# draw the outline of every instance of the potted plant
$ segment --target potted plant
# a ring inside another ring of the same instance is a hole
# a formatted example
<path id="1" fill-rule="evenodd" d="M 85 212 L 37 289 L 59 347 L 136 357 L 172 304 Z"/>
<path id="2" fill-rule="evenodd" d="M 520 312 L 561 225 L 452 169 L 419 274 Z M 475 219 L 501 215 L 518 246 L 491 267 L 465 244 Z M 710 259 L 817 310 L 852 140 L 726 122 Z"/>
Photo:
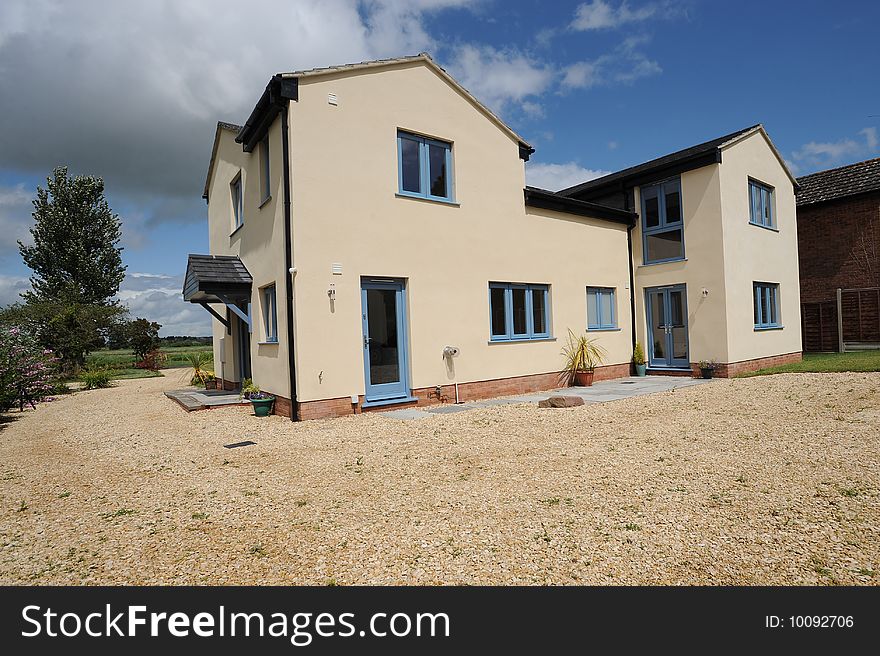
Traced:
<path id="1" fill-rule="evenodd" d="M 582 386 L 588 386 L 592 385 L 595 367 L 602 362 L 605 356 L 605 351 L 594 340 L 584 335 L 577 336 L 569 329 L 568 343 L 561 351 L 566 360 L 561 376 L 567 385 Z"/>
<path id="2" fill-rule="evenodd" d="M 271 412 L 272 406 L 276 398 L 270 394 L 261 391 L 259 387 L 253 383 L 251 379 L 244 379 L 240 396 L 249 400 L 252 404 L 255 416 L 260 417 L 267 417 Z"/>
<path id="3" fill-rule="evenodd" d="M 206 387 L 206 379 L 209 373 L 213 376 L 213 372 L 209 372 L 204 367 L 212 362 L 213 358 L 213 354 L 202 351 L 186 353 L 186 358 L 193 370 L 193 374 L 191 378 L 190 384 L 194 386 L 202 386 Z"/>
<path id="4" fill-rule="evenodd" d="M 217 390 L 217 380 L 214 372 L 208 371 L 204 371 L 204 377 L 203 379 L 206 390 Z"/>
<path id="5" fill-rule="evenodd" d="M 642 346 L 639 341 L 636 341 L 633 351 L 632 361 L 634 365 L 636 376 L 643 377 L 646 375 L 647 363 Z"/>
<path id="6" fill-rule="evenodd" d="M 716 362 L 712 360 L 707 361 L 702 359 L 699 363 L 699 367 L 702 379 L 711 379 L 717 366 Z"/>

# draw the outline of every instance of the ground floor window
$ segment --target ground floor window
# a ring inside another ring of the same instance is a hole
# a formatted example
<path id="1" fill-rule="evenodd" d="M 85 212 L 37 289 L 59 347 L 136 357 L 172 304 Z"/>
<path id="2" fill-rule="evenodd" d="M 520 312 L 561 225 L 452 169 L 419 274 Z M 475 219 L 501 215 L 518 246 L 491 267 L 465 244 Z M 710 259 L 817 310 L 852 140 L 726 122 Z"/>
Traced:
<path id="1" fill-rule="evenodd" d="M 273 284 L 262 289 L 262 303 L 265 337 L 265 342 L 276 343 L 278 340 L 277 323 L 276 288 Z"/>
<path id="2" fill-rule="evenodd" d="M 588 330 L 605 330 L 617 328 L 615 293 L 614 288 L 587 287 L 587 304 L 588 326 Z"/>
<path id="3" fill-rule="evenodd" d="M 490 316 L 490 332 L 492 341 L 540 339 L 549 337 L 549 286 L 545 285 L 491 282 L 489 286 Z"/>
<path id="4" fill-rule="evenodd" d="M 775 283 L 759 282 L 753 282 L 754 306 L 754 325 L 756 329 L 776 328 L 780 327 L 779 314 L 779 284 Z"/>

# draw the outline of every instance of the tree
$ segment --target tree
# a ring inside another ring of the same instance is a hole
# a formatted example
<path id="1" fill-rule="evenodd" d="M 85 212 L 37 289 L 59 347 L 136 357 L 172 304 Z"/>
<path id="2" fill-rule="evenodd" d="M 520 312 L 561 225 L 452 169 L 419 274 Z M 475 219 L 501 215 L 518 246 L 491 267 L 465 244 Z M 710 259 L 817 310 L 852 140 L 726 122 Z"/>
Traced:
<path id="1" fill-rule="evenodd" d="M 121 224 L 118 216 L 111 211 L 104 195 L 104 182 L 99 176 L 68 176 L 67 167 L 57 167 L 47 179 L 47 188 L 38 187 L 33 214 L 35 225 L 30 231 L 34 241 L 33 245 L 27 246 L 19 242 L 19 249 L 25 263 L 35 274 L 31 277 L 32 290 L 23 295 L 27 301 L 61 301 L 79 304 L 114 305 L 113 300 L 125 275 L 125 269 L 121 257 Z"/>
<path id="2" fill-rule="evenodd" d="M 42 345 L 55 353 L 65 373 L 72 373 L 84 365 L 86 353 L 104 344 L 106 333 L 116 318 L 126 312 L 115 298 L 125 274 L 120 248 L 121 224 L 118 216 L 111 211 L 105 198 L 103 179 L 93 176 L 68 177 L 67 167 L 57 167 L 47 179 L 46 188 L 38 187 L 33 214 L 35 225 L 30 229 L 34 245 L 27 246 L 19 241 L 19 251 L 25 263 L 33 272 L 31 279 L 32 289 L 22 295 L 27 303 L 4 309 L 2 320 L 7 324 L 14 322 L 36 335 Z"/>
<path id="3" fill-rule="evenodd" d="M 31 300 L 24 304 L 14 304 L 0 311 L 0 324 L 7 326 L 16 326 L 36 338 L 44 348 L 53 351 L 63 372 L 69 374 L 74 373 L 85 364 L 85 357 L 88 352 L 104 345 L 107 328 L 114 322 L 116 317 L 125 312 L 125 308 L 115 305 L 106 305 L 74 303 L 62 301 L 41 301 Z"/>
<path id="4" fill-rule="evenodd" d="M 145 359 L 148 353 L 157 349 L 160 343 L 158 332 L 161 328 L 161 325 L 143 318 L 137 318 L 134 320 L 127 322 L 125 331 L 127 336 L 127 346 L 133 350 L 138 360 L 141 361 Z"/>

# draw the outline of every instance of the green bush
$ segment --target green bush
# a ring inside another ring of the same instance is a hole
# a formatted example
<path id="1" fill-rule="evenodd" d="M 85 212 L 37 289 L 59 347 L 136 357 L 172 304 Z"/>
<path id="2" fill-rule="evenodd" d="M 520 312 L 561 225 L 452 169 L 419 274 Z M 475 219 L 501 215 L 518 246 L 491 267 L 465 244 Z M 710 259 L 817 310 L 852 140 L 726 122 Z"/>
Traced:
<path id="1" fill-rule="evenodd" d="M 111 371 L 105 368 L 97 368 L 83 371 L 81 375 L 81 379 L 84 385 L 84 389 L 89 390 L 99 388 L 110 388 L 112 384 Z"/>

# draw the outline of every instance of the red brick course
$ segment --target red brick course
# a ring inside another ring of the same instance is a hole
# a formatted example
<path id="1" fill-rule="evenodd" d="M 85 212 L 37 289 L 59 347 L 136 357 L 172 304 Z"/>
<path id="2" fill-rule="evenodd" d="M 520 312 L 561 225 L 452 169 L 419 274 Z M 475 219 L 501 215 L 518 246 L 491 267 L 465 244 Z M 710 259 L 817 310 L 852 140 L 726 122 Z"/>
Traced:
<path id="1" fill-rule="evenodd" d="M 833 201 L 797 207 L 797 220 L 801 297 L 801 302 L 809 303 L 836 299 L 836 289 L 871 287 L 880 284 L 875 274 L 880 270 L 880 262 L 874 261 L 874 276 L 862 266 L 855 254 L 866 241 L 880 241 L 880 191 Z M 880 254 L 880 244 L 876 244 L 873 253 Z"/>
<path id="2" fill-rule="evenodd" d="M 299 406 L 301 420 L 346 416 L 363 412 L 384 411 L 405 407 L 420 407 L 455 402 L 455 385 L 441 385 L 438 392 L 437 386 L 413 389 L 412 394 L 416 401 L 388 406 L 378 406 L 363 409 L 364 397 L 360 396 L 357 404 L 352 404 L 350 397 L 345 397 L 301 402 Z M 558 371 L 525 376 L 461 383 L 459 385 L 459 400 L 470 401 L 482 399 L 531 393 L 553 389 L 561 386 Z M 594 381 L 630 376 L 631 365 L 628 363 L 598 367 L 595 371 Z M 276 397 L 275 413 L 290 417 L 290 401 L 282 397 Z"/>

